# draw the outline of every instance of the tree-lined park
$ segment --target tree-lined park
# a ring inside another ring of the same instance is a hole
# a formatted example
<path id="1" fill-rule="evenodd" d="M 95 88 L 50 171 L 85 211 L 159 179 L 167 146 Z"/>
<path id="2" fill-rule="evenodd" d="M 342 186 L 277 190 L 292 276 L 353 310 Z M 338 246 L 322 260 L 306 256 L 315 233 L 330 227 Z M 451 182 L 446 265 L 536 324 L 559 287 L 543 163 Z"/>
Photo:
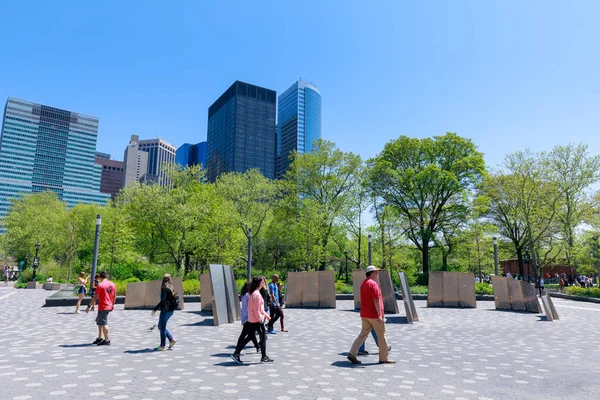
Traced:
<path id="1" fill-rule="evenodd" d="M 293 156 L 293 162 L 284 179 L 271 181 L 255 170 L 221 175 L 215 183 L 207 182 L 203 168 L 169 165 L 170 187 L 141 183 L 124 189 L 118 198 L 103 206 L 80 204 L 69 209 L 51 192 L 29 194 L 14 200 L 3 225 L 6 231 L 0 242 L 5 265 L 16 265 L 29 254 L 29 267 L 25 269 L 24 280 L 31 276 L 31 261 L 39 243 L 39 266 L 36 279 L 43 282 L 50 274 L 55 281 L 73 281 L 79 271 L 91 272 L 97 214 L 103 215 L 98 260 L 99 269 L 111 271 L 114 281 L 157 279 L 166 272 L 193 280 L 212 263 L 233 265 L 238 279 L 245 278 L 248 259 L 248 237 L 252 238 L 252 273 L 268 275 L 276 272 L 284 277 L 288 271 L 336 270 L 339 290 L 346 290 L 346 271 L 367 267 L 369 235 L 372 241 L 373 264 L 383 268 L 406 271 L 412 284 L 426 282 L 427 272 L 437 270 L 468 271 L 478 274 L 494 274 L 493 237 L 498 237 L 500 259 L 517 258 L 520 276 L 526 275 L 525 262 L 529 261 L 537 278 L 550 265 L 567 265 L 576 273 L 599 274 L 600 196 L 596 191 L 600 173 L 600 157 L 589 153 L 584 144 L 566 144 L 545 152 L 519 151 L 507 155 L 500 166 L 485 166 L 484 158 L 473 141 L 450 132 L 441 136 L 420 139 L 402 136 L 387 143 L 377 156 L 366 161 L 354 153 L 341 151 L 334 143 L 319 139 L 311 153 Z"/>

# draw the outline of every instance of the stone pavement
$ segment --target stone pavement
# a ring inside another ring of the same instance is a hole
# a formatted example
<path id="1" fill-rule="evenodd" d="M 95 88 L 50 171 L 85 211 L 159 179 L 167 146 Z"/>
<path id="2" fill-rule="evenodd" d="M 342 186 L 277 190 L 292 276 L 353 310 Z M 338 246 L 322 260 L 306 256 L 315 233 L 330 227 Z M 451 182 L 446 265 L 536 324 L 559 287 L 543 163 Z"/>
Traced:
<path id="1" fill-rule="evenodd" d="M 276 363 L 262 366 L 259 356 L 250 347 L 242 357 L 247 365 L 237 366 L 229 358 L 241 329 L 239 324 L 213 327 L 211 316 L 200 312 L 199 304 L 187 304 L 184 311 L 177 312 L 168 324 L 178 342 L 172 351 L 152 352 L 159 342 L 158 330 L 148 331 L 158 320 L 147 311 L 131 311 L 119 306 L 109 317 L 112 343 L 110 347 L 90 346 L 96 335 L 95 314 L 73 314 L 73 308 L 43 308 L 44 298 L 52 293 L 40 290 L 13 290 L 0 286 L 0 399 L 170 399 L 174 398 L 207 399 L 360 399 L 372 397 L 388 398 L 461 399 L 600 399 L 599 369 L 600 305 L 555 299 L 561 321 L 547 322 L 539 315 L 507 312 L 493 310 L 493 302 L 478 302 L 478 309 L 427 309 L 424 302 L 416 301 L 420 322 L 408 326 L 403 315 L 388 315 L 388 336 L 392 349 L 390 357 L 398 361 L 395 365 L 377 365 L 377 355 L 362 357 L 363 364 L 355 366 L 346 361 L 346 354 L 360 327 L 359 315 L 352 311 L 352 301 L 339 301 L 337 310 L 285 309 L 286 328 L 291 332 L 268 336 L 268 353 Z M 375 353 L 374 342 L 369 337 L 366 348 Z"/>

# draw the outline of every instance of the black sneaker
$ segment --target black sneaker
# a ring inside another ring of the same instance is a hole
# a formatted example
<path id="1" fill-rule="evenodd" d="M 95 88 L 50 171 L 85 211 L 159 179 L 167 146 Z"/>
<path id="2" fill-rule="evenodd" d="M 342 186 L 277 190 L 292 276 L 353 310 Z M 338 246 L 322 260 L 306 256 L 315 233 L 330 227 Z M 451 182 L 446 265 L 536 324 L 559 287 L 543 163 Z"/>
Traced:
<path id="1" fill-rule="evenodd" d="M 110 340 L 106 341 L 108 340 L 102 340 L 99 344 L 98 342 L 98 346 L 110 346 L 111 344 Z"/>
<path id="2" fill-rule="evenodd" d="M 365 350 L 364 351 L 360 351 L 356 354 L 359 356 L 365 356 L 369 355 L 369 352 Z"/>
<path id="3" fill-rule="evenodd" d="M 244 363 L 241 360 L 239 355 L 234 353 L 234 354 L 231 355 L 231 357 L 235 363 L 240 365 Z"/>
<path id="4" fill-rule="evenodd" d="M 357 357 L 350 353 L 349 353 L 347 357 L 347 359 L 351 361 L 354 364 L 362 364 L 362 362 L 356 358 Z"/>
<path id="5" fill-rule="evenodd" d="M 261 358 L 261 363 L 271 363 L 275 361 L 271 359 L 267 356 Z"/>
<path id="6" fill-rule="evenodd" d="M 98 338 L 91 344 L 96 345 L 97 345 L 103 341 L 103 339 L 102 338 Z"/>
<path id="7" fill-rule="evenodd" d="M 388 346 L 388 352 L 391 351 L 392 347 L 393 346 Z"/>

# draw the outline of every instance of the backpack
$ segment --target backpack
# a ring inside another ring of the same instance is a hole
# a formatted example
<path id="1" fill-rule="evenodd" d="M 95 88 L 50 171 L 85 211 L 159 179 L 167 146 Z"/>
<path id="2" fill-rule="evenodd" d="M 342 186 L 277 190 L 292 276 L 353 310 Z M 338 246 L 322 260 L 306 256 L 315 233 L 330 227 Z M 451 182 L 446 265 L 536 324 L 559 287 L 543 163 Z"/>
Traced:
<path id="1" fill-rule="evenodd" d="M 169 309 L 169 310 L 173 311 L 179 309 L 180 303 L 179 297 L 177 293 L 172 292 L 171 296 L 168 296 L 167 301 L 167 305 Z"/>

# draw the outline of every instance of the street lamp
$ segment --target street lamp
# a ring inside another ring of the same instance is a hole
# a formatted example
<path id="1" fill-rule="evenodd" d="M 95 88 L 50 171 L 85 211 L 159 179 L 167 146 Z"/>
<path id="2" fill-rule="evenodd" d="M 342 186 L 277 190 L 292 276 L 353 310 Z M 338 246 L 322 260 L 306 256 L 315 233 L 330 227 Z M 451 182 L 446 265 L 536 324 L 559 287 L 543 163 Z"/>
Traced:
<path id="1" fill-rule="evenodd" d="M 466 248 L 468 255 L 468 269 L 470 272 L 470 248 L 468 245 Z"/>
<path id="2" fill-rule="evenodd" d="M 530 257 L 529 250 L 528 246 L 525 246 L 525 255 L 524 262 L 527 263 L 527 279 L 529 282 L 530 266 Z"/>
<path id="3" fill-rule="evenodd" d="M 36 242 L 35 249 L 36 247 L 36 251 L 35 256 L 33 262 L 33 271 L 31 283 L 36 281 L 36 271 L 39 265 L 39 261 L 38 254 L 40 245 L 39 242 Z"/>
<path id="4" fill-rule="evenodd" d="M 92 272 L 90 282 L 90 293 L 92 293 L 93 286 L 94 282 L 94 278 L 96 274 L 97 264 L 98 252 L 100 235 L 101 227 L 101 223 L 102 219 L 101 214 L 97 214 L 96 225 L 95 237 L 93 257 L 92 264 Z"/>
<path id="5" fill-rule="evenodd" d="M 372 237 L 370 233 L 368 236 L 368 262 L 369 266 L 372 265 Z"/>
<path id="6" fill-rule="evenodd" d="M 498 276 L 499 272 L 499 267 L 498 252 L 497 241 L 497 237 L 493 237 L 493 241 L 494 257 L 495 275 Z"/>
<path id="7" fill-rule="evenodd" d="M 346 250 L 344 251 L 345 257 L 345 281 L 347 284 L 349 279 L 348 272 L 348 250 Z"/>

